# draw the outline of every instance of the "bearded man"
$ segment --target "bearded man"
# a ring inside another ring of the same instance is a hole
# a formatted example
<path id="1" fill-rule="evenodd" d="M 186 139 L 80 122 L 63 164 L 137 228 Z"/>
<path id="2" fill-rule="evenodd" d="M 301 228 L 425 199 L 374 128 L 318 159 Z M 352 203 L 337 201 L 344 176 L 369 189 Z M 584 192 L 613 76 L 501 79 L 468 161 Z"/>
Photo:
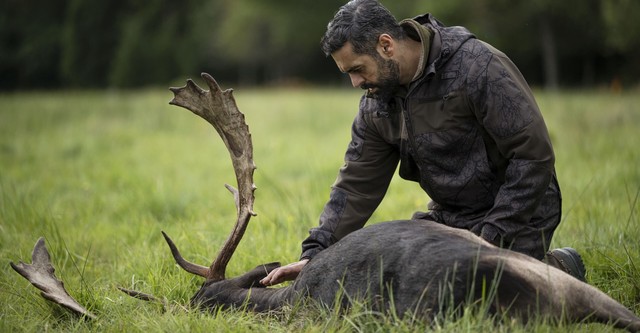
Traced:
<path id="1" fill-rule="evenodd" d="M 302 242 L 302 254 L 299 261 L 272 271 L 261 283 L 271 285 L 295 278 L 305 264 L 317 254 L 348 234 L 363 227 L 383 198 L 399 163 L 399 175 L 404 179 L 417 182 L 431 199 L 427 212 L 416 212 L 411 219 L 429 219 L 452 227 L 468 229 L 492 244 L 523 253 L 558 267 L 584 281 L 585 270 L 581 258 L 573 248 L 563 248 L 547 252 L 554 232 L 560 222 L 561 210 L 561 194 L 554 167 L 555 156 L 546 126 L 529 86 L 513 62 L 502 52 L 480 40 L 463 27 L 446 27 L 429 14 L 397 22 L 391 13 L 376 0 L 352 0 L 340 8 L 328 26 L 321 43 L 323 52 L 334 60 L 339 70 L 349 76 L 353 86 L 365 90 L 352 129 L 352 138 L 346 153 L 344 166 L 340 170 L 320 219 L 319 226 L 310 230 L 309 237 Z"/>

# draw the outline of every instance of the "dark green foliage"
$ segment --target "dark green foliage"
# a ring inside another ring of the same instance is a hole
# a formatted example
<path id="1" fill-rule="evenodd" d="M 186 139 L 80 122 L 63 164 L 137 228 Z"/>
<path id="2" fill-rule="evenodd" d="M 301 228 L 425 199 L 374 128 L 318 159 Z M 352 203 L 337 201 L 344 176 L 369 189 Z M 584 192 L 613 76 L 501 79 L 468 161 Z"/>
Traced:
<path id="1" fill-rule="evenodd" d="M 333 14 L 346 0 L 316 1 L 312 0 L 284 1 L 243 0 L 165 1 L 115 0 L 111 1 L 63 0 L 52 2 L 4 0 L 0 3 L 0 89 L 87 87 L 124 87 L 156 85 L 207 71 L 226 81 L 247 84 L 317 82 L 339 82 L 340 77 L 331 59 L 326 59 L 319 50 L 319 40 Z M 513 58 L 531 83 L 549 86 L 609 84 L 613 82 L 636 85 L 640 66 L 637 61 L 640 54 L 640 21 L 635 19 L 640 8 L 635 0 L 509 1 L 505 0 L 453 1 L 381 0 L 400 19 L 432 11 L 446 25 L 463 25 Z"/>

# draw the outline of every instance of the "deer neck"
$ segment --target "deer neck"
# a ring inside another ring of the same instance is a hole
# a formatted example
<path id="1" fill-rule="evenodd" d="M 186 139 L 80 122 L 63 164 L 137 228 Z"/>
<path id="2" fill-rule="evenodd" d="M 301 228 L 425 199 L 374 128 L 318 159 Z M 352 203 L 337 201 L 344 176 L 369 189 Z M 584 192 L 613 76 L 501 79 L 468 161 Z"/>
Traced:
<path id="1" fill-rule="evenodd" d="M 242 292 L 244 294 L 240 300 L 240 305 L 247 304 L 256 311 L 261 312 L 277 309 L 293 302 L 293 290 L 290 285 L 286 287 L 276 288 L 254 288 L 246 289 Z"/>
<path id="2" fill-rule="evenodd" d="M 252 310 L 259 312 L 263 312 L 280 308 L 285 305 L 292 302 L 294 298 L 293 290 L 291 286 L 279 288 L 228 288 L 228 284 L 224 286 L 204 286 L 195 294 L 190 303 L 203 308 L 227 307 L 236 308 L 242 308 L 247 307 Z"/>

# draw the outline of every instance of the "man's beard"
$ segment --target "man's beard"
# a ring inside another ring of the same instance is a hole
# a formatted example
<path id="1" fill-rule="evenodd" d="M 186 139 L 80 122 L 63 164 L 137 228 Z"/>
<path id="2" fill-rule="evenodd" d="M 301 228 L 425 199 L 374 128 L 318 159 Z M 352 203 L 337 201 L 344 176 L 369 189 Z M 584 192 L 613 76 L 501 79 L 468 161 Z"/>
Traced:
<path id="1" fill-rule="evenodd" d="M 369 90 L 370 95 L 378 101 L 381 106 L 386 106 L 394 97 L 400 85 L 399 78 L 399 64 L 395 61 L 390 59 L 386 60 L 377 54 L 374 58 L 376 61 L 379 75 L 378 82 L 364 85 L 360 88 L 365 89 L 375 89 L 375 91 Z"/>

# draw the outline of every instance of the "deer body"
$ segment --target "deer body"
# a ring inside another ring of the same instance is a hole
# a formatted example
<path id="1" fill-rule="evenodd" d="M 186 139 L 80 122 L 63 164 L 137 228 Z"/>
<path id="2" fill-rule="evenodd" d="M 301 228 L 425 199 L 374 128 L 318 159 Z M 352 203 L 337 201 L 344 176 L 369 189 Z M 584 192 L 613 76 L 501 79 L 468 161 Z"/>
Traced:
<path id="1" fill-rule="evenodd" d="M 455 229 L 426 220 L 409 220 L 380 223 L 354 232 L 322 252 L 309 262 L 291 286 L 280 288 L 263 288 L 257 282 L 277 265 L 273 264 L 262 265 L 238 278 L 215 282 L 206 282 L 193 298 L 192 303 L 204 307 L 247 305 L 257 311 L 266 311 L 292 304 L 302 296 L 332 307 L 337 299 L 346 307 L 351 300 L 364 301 L 375 310 L 385 312 L 393 311 L 400 316 L 409 313 L 429 317 L 449 308 L 484 299 L 488 302 L 490 312 L 512 314 L 526 320 L 531 315 L 541 315 L 560 320 L 604 322 L 632 331 L 640 331 L 640 319 L 619 303 L 597 289 L 557 269 L 525 255 L 493 246 L 466 230 Z M 496 294 L 489 295 L 492 289 Z"/>

